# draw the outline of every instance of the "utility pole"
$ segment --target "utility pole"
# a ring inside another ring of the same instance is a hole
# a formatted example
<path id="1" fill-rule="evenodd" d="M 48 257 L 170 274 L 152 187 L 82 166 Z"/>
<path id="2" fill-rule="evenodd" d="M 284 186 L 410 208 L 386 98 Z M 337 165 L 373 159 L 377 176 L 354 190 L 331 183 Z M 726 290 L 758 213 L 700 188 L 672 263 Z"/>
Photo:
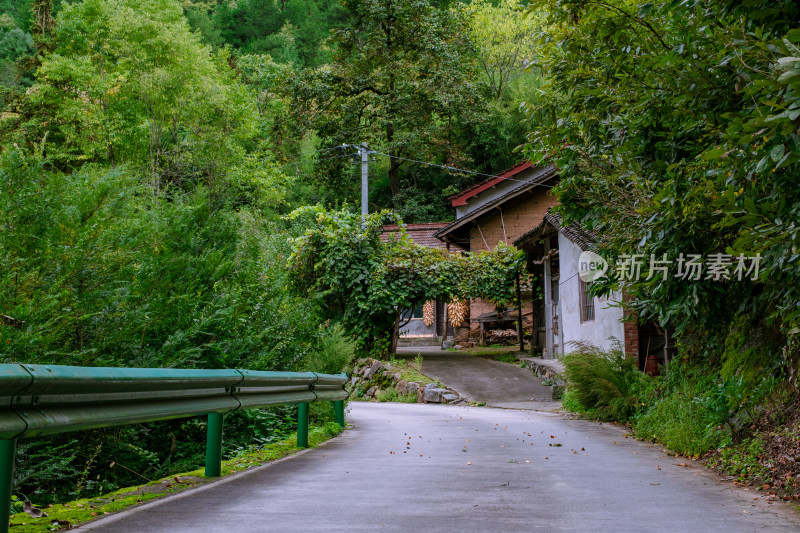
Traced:
<path id="1" fill-rule="evenodd" d="M 370 152 L 366 143 L 362 143 L 362 145 L 358 147 L 361 158 L 361 209 L 362 227 L 365 227 L 366 223 L 366 217 L 368 213 L 368 156 Z"/>

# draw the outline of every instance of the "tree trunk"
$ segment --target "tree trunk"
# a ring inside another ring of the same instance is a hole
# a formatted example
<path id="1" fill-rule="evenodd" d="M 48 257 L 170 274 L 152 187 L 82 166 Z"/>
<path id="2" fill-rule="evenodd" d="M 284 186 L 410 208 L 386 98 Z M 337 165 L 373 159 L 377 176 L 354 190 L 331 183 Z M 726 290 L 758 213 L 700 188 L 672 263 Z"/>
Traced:
<path id="1" fill-rule="evenodd" d="M 389 152 L 390 158 L 390 167 L 388 172 L 392 197 L 396 196 L 400 191 L 400 173 L 399 171 L 401 162 L 396 159 L 397 153 L 396 149 L 392 145 L 394 134 L 394 127 L 392 123 L 388 123 L 386 129 L 387 141 L 390 148 Z"/>
<path id="2" fill-rule="evenodd" d="M 41 55 L 48 51 L 52 51 L 54 47 L 54 43 L 52 39 L 55 27 L 55 22 L 52 13 L 53 9 L 52 0 L 35 0 L 32 5 L 33 17 L 33 23 L 31 27 L 31 34 L 38 52 Z"/>
<path id="3" fill-rule="evenodd" d="M 396 311 L 393 332 L 392 330 L 392 334 L 389 352 L 390 356 L 396 353 L 399 336 L 400 323 L 401 315 L 401 309 L 399 306 Z"/>

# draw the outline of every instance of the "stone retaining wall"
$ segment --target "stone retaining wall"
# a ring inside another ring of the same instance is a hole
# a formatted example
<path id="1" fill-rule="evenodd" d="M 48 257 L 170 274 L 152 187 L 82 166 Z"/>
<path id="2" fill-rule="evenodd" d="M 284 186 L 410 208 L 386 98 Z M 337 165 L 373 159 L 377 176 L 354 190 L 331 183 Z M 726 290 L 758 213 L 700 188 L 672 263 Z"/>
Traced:
<path id="1" fill-rule="evenodd" d="M 551 384 L 551 394 L 553 399 L 558 399 L 562 396 L 565 389 L 565 382 L 563 377 L 564 367 L 563 363 L 556 359 L 546 359 L 535 357 L 522 357 L 520 359 L 528 370 L 536 376 L 549 381 Z"/>
<path id="2" fill-rule="evenodd" d="M 424 384 L 420 382 L 404 380 L 398 370 L 391 363 L 370 358 L 356 360 L 352 373 L 351 379 L 348 385 L 348 390 L 356 394 L 360 391 L 360 395 L 368 400 L 377 400 L 381 392 L 392 388 L 400 395 L 415 394 L 417 399 L 417 403 L 464 403 L 457 392 L 445 387 L 432 383 Z"/>

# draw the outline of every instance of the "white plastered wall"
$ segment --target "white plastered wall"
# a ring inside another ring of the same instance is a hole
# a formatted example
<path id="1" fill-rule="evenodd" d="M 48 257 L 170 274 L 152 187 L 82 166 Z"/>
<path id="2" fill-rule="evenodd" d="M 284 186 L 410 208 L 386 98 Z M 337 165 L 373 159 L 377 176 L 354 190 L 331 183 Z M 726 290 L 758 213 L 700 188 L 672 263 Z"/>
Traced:
<path id="1" fill-rule="evenodd" d="M 562 330 L 563 353 L 569 353 L 572 348 L 571 341 L 584 341 L 606 349 L 612 347 L 613 343 L 610 337 L 622 342 L 624 338 L 624 331 L 622 322 L 623 312 L 620 307 L 613 307 L 609 305 L 619 300 L 619 295 L 614 294 L 602 299 L 594 298 L 595 319 L 581 323 L 580 302 L 580 293 L 578 271 L 580 248 L 569 240 L 563 234 L 559 233 L 558 238 L 559 245 L 561 326 Z"/>

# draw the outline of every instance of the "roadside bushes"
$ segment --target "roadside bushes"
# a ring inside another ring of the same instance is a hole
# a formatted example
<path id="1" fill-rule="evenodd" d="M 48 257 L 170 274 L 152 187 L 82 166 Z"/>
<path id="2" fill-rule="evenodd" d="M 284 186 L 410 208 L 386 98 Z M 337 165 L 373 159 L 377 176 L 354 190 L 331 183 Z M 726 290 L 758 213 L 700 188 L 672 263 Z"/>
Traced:
<path id="1" fill-rule="evenodd" d="M 639 400 L 637 391 L 643 387 L 648 378 L 638 370 L 633 360 L 624 356 L 621 346 L 617 345 L 610 350 L 606 351 L 587 343 L 575 343 L 577 349 L 562 358 L 565 368 L 564 375 L 568 386 L 567 402 L 569 406 L 574 407 L 601 420 L 626 421 L 635 413 Z"/>
<path id="2" fill-rule="evenodd" d="M 567 390 L 563 403 L 565 408 L 600 420 L 629 422 L 637 437 L 665 444 L 670 450 L 696 457 L 716 448 L 723 449 L 746 442 L 748 429 L 755 425 L 768 409 L 769 400 L 781 395 L 780 380 L 774 372 L 751 373 L 750 377 L 722 375 L 679 358 L 670 363 L 668 374 L 652 377 L 639 372 L 632 358 L 626 358 L 619 346 L 607 351 L 588 344 L 577 344 L 575 351 L 563 357 Z"/>
<path id="3" fill-rule="evenodd" d="M 341 372 L 350 365 L 354 358 L 356 348 L 354 340 L 346 334 L 343 327 L 339 324 L 332 324 L 328 326 L 321 326 L 317 349 L 308 351 L 301 363 L 300 369 L 304 371 L 313 371 L 319 373 L 328 373 L 332 374 Z"/>
<path id="4" fill-rule="evenodd" d="M 715 384 L 716 378 L 693 371 L 675 362 L 670 365 L 670 375 L 651 378 L 651 387 L 639 398 L 641 410 L 632 422 L 633 431 L 640 438 L 662 443 L 672 451 L 693 455 L 701 454 L 718 446 L 723 435 L 709 417 L 709 412 L 700 399 L 706 397 Z"/>

